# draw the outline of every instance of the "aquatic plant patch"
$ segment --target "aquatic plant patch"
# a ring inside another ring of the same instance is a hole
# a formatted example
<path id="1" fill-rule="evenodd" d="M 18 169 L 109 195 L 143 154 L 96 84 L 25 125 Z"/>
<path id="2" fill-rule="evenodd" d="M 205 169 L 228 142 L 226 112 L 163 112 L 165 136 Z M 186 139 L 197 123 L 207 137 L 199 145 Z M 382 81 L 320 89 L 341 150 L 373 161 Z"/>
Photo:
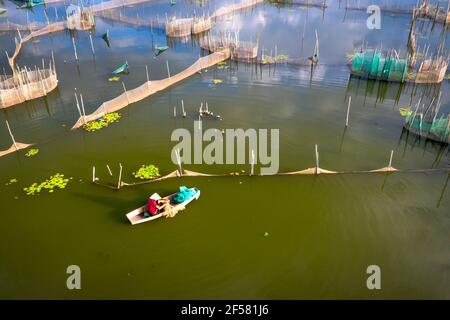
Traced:
<path id="1" fill-rule="evenodd" d="M 31 149 L 24 155 L 27 157 L 31 157 L 37 155 L 39 153 L 39 149 Z"/>
<path id="2" fill-rule="evenodd" d="M 140 179 L 147 180 L 154 179 L 160 176 L 158 167 L 157 167 L 153 165 L 142 165 L 137 172 L 133 172 L 133 176 Z"/>
<path id="3" fill-rule="evenodd" d="M 114 112 L 105 115 L 97 120 L 91 121 L 82 126 L 85 130 L 90 132 L 99 130 L 108 126 L 112 123 L 117 122 L 118 122 L 121 117 L 120 113 Z"/>
<path id="4" fill-rule="evenodd" d="M 34 195 L 38 194 L 44 189 L 48 190 L 49 193 L 53 193 L 55 188 L 64 189 L 72 178 L 66 178 L 65 179 L 64 174 L 58 173 L 46 180 L 40 183 L 34 183 L 30 186 L 26 188 L 22 189 L 26 192 L 27 195 Z"/>
<path id="5" fill-rule="evenodd" d="M 14 183 L 16 183 L 19 181 L 15 178 L 13 178 L 8 181 L 10 182 L 5 183 L 6 186 L 10 185 Z"/>

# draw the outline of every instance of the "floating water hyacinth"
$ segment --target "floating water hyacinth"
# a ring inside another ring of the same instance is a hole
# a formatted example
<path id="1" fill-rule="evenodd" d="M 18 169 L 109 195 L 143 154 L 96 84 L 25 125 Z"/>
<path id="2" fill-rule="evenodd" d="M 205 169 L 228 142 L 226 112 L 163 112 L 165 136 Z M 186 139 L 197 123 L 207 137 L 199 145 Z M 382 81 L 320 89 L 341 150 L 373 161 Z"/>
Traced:
<path id="1" fill-rule="evenodd" d="M 39 153 L 39 149 L 31 149 L 24 155 L 27 157 L 31 157 Z"/>
<path id="2" fill-rule="evenodd" d="M 71 179 L 65 178 L 64 179 L 64 174 L 57 173 L 48 179 L 43 182 L 42 181 L 39 185 L 38 183 L 34 183 L 30 186 L 27 188 L 22 189 L 25 191 L 27 195 L 34 195 L 39 194 L 42 190 L 43 189 L 47 189 L 49 193 L 53 193 L 55 188 L 64 189 L 69 181 Z"/>
<path id="3" fill-rule="evenodd" d="M 157 167 L 153 165 L 142 165 L 137 172 L 133 172 L 133 176 L 136 178 L 148 180 L 150 179 L 154 179 L 160 176 L 158 167 Z"/>
<path id="4" fill-rule="evenodd" d="M 85 124 L 83 127 L 85 130 L 90 132 L 99 130 L 110 125 L 111 123 L 118 122 L 121 117 L 120 113 L 114 112 L 105 115 L 97 120 L 92 121 Z"/>
<path id="5" fill-rule="evenodd" d="M 9 180 L 10 181 L 4 184 L 7 185 L 7 186 L 13 184 L 13 183 L 17 183 L 19 181 L 15 178 L 13 178 Z"/>
<path id="6" fill-rule="evenodd" d="M 401 116 L 405 117 L 409 116 L 412 112 L 410 107 L 402 107 L 404 108 L 399 108 L 399 112 Z"/>

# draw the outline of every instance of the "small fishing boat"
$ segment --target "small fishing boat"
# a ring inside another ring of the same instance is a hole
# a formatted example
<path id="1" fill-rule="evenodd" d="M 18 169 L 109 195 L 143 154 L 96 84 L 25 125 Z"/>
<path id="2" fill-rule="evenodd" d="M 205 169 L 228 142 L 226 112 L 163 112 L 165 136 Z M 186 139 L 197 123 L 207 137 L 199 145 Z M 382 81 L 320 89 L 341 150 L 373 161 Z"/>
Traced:
<path id="1" fill-rule="evenodd" d="M 125 63 L 113 71 L 112 70 L 112 74 L 116 74 L 125 73 L 127 72 L 129 66 L 127 60 Z"/>
<path id="2" fill-rule="evenodd" d="M 7 12 L 7 9 L 1 8 L 0 9 L 0 15 L 1 15 Z"/>
<path id="3" fill-rule="evenodd" d="M 105 32 L 102 36 L 102 38 L 106 43 L 109 48 L 110 47 L 109 34 L 109 30 L 107 30 L 106 33 Z"/>
<path id="4" fill-rule="evenodd" d="M 172 6 L 176 5 L 176 0 L 170 0 L 170 6 Z"/>
<path id="5" fill-rule="evenodd" d="M 196 188 L 190 188 L 180 187 L 180 192 L 172 194 L 163 198 L 160 197 L 157 193 L 153 194 L 150 198 L 156 201 L 157 200 L 163 199 L 167 200 L 170 205 L 169 211 L 175 214 L 179 211 L 183 210 L 191 201 L 196 200 L 200 197 L 200 190 Z M 132 225 L 138 224 L 146 222 L 155 220 L 165 215 L 166 211 L 158 213 L 154 215 L 151 215 L 147 212 L 148 208 L 146 204 L 126 214 L 127 219 L 129 220 Z M 186 193 L 188 189 L 189 193 L 189 197 L 184 198 L 182 202 L 175 201 L 180 193 Z"/>
<path id="6" fill-rule="evenodd" d="M 167 46 L 155 46 L 155 48 L 154 52 L 155 56 L 157 56 L 161 54 L 168 49 L 170 48 Z"/>
<path id="7" fill-rule="evenodd" d="M 21 9 L 29 8 L 33 8 L 33 7 L 41 5 L 45 5 L 45 1 L 36 1 L 30 0 L 24 3 L 19 5 L 18 7 Z"/>

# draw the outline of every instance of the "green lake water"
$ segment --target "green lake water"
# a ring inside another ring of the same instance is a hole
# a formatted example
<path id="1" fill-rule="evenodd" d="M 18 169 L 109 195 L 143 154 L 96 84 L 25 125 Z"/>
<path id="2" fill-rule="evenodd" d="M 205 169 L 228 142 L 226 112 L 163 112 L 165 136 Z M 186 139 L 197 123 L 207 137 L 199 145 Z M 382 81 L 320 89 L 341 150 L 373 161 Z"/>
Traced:
<path id="1" fill-rule="evenodd" d="M 87 32 L 75 33 L 79 62 L 75 62 L 70 34 L 66 31 L 41 37 L 39 43 L 26 42 L 16 63 L 32 67 L 55 54 L 59 86 L 47 96 L 2 110 L 0 116 L 0 149 L 8 149 L 11 144 L 4 120 L 9 122 L 18 142 L 35 143 L 40 153 L 28 159 L 24 150 L 0 158 L 0 299 L 28 298 L 88 299 L 103 298 L 186 299 L 214 298 L 271 299 L 382 299 L 450 299 L 450 207 L 447 170 L 424 173 L 369 174 L 357 173 L 315 176 L 217 177 L 187 177 L 115 190 L 92 184 L 92 166 L 96 167 L 97 176 L 103 184 L 117 184 L 119 163 L 123 164 L 123 181 L 137 182 L 131 174 L 143 164 L 156 164 L 163 175 L 177 169 L 170 159 L 171 149 L 176 143 L 170 141 L 172 130 L 183 127 L 192 131 L 200 103 L 207 100 L 211 111 L 222 116 L 223 121 L 204 119 L 203 128 L 280 129 L 280 172 L 298 171 L 315 166 L 314 145 L 319 145 L 320 168 L 346 172 L 378 169 L 388 164 L 390 152 L 394 149 L 393 166 L 401 170 L 449 168 L 448 147 L 406 133 L 398 109 L 418 100 L 423 95 L 426 102 L 442 91 L 442 112 L 449 113 L 450 95 L 448 80 L 437 86 L 386 84 L 350 77 L 346 55 L 366 42 L 371 47 L 397 48 L 405 52 L 410 15 L 383 15 L 382 30 L 371 31 L 366 28 L 367 13 L 340 9 L 339 2 L 334 0 L 324 14 L 320 9 L 297 6 L 277 6 L 266 3 L 216 24 L 211 33 L 240 30 L 240 40 L 254 40 L 259 32 L 260 47 L 293 57 L 307 57 L 313 51 L 314 29 L 319 33 L 321 64 L 314 70 L 285 65 L 257 67 L 253 64 L 231 63 L 224 69 L 213 67 L 153 96 L 120 110 L 121 120 L 98 132 L 70 131 L 78 116 L 74 96 L 74 87 L 83 95 L 87 112 L 93 112 L 102 102 L 123 93 L 122 82 L 108 82 L 110 72 L 127 60 L 130 65 L 130 75 L 120 75 L 127 88 L 133 88 L 146 81 L 145 66 L 149 67 L 151 80 L 166 77 L 166 60 L 173 75 L 192 64 L 202 52 L 194 40 L 171 42 L 169 50 L 156 58 L 152 57 L 152 46 L 167 44 L 164 31 L 115 23 L 97 18 L 93 38 L 96 54 L 93 59 Z M 172 194 L 181 184 L 201 189 L 201 197 L 174 218 L 133 226 L 125 218 L 126 213 L 143 204 L 151 193 Z M 170 8 L 169 1 L 157 1 L 120 10 L 129 16 L 164 17 L 165 12 L 187 16 L 193 12 L 212 11 L 227 1 L 199 3 L 182 2 Z M 73 178 L 65 189 L 28 197 L 22 189 L 59 172 Z M 421 21 L 418 44 L 435 43 L 448 34 L 441 26 Z M 249 172 L 250 165 L 204 165 L 183 165 L 185 169 L 209 173 Z M 379 265 L 382 273 L 382 290 L 367 290 L 368 265 Z M 66 267 L 77 264 L 81 269 L 81 290 L 68 290 Z M 25 11 L 16 9 L 11 2 L 0 3 L 9 10 L 0 20 L 25 23 Z M 1 51 L 13 52 L 15 32 L 0 34 Z M 47 6 L 48 16 L 55 21 L 55 6 L 61 20 L 65 8 L 60 4 Z M 44 21 L 43 8 L 38 6 L 28 15 L 33 20 Z M 181 112 L 181 98 L 186 106 L 187 118 L 173 117 L 173 105 Z M 348 96 L 352 96 L 349 127 L 344 131 Z M 100 37 L 109 28 L 112 47 L 107 47 Z M 10 74 L 4 53 L 0 58 L 0 65 Z M 306 18 L 308 22 L 302 47 L 301 40 Z M 213 85 L 213 79 L 222 79 L 223 83 Z M 111 167 L 113 177 L 108 174 L 106 164 Z M 13 177 L 19 182 L 6 185 Z"/>

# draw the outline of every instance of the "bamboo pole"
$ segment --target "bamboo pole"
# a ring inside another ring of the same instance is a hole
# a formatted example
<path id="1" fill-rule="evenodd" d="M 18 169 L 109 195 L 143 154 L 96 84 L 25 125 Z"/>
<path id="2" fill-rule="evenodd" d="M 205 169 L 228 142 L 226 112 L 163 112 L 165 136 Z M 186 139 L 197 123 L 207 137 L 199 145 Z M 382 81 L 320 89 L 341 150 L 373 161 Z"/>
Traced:
<path id="1" fill-rule="evenodd" d="M 182 98 L 181 102 L 182 106 L 182 115 L 184 119 L 186 117 L 186 113 L 184 107 L 184 102 Z"/>
<path id="2" fill-rule="evenodd" d="M 250 176 L 253 176 L 254 174 L 255 157 L 254 149 L 253 148 L 251 154 L 252 158 L 251 161 L 251 165 Z"/>
<path id="3" fill-rule="evenodd" d="M 389 163 L 388 168 L 392 168 L 392 162 L 393 158 L 394 150 L 391 150 Z"/>
<path id="4" fill-rule="evenodd" d="M 168 75 L 169 80 L 171 76 L 170 75 L 169 64 L 167 60 L 166 63 Z"/>
<path id="5" fill-rule="evenodd" d="M 78 61 L 78 58 L 76 46 L 74 37 L 72 37 L 72 41 L 74 50 L 74 53 L 76 61 Z"/>
<path id="6" fill-rule="evenodd" d="M 85 125 L 86 123 L 86 115 L 84 106 L 84 102 L 82 94 L 80 93 L 81 106 L 83 115 L 83 120 Z"/>
<path id="7" fill-rule="evenodd" d="M 183 173 L 181 160 L 180 153 L 179 149 L 175 150 L 175 152 L 176 157 L 177 161 L 177 162 L 179 169 L 178 168 L 179 172 L 180 177 L 182 176 L 182 172 Z"/>
<path id="8" fill-rule="evenodd" d="M 119 165 L 119 175 L 117 189 L 120 189 L 121 185 L 122 173 L 123 168 L 120 162 Z"/>
<path id="9" fill-rule="evenodd" d="M 81 113 L 78 97 L 76 92 L 76 88 L 75 87 L 75 91 L 74 93 L 76 101 L 76 106 L 79 113 L 79 116 L 82 117 L 82 111 Z"/>
<path id="10" fill-rule="evenodd" d="M 10 127 L 9 124 L 10 123 L 6 120 L 5 119 L 7 127 L 12 140 L 14 146 L 17 152 L 18 148 L 18 147 L 15 140 Z"/>
<path id="11" fill-rule="evenodd" d="M 315 158 L 316 162 L 315 173 L 317 176 L 319 173 L 319 155 L 318 146 L 316 143 L 315 148 Z"/>
<path id="12" fill-rule="evenodd" d="M 122 82 L 122 83 L 124 91 L 127 101 L 128 104 L 130 104 L 127 91 L 125 85 L 123 81 Z"/>
<path id="13" fill-rule="evenodd" d="M 106 164 L 107 169 L 111 177 L 112 176 L 113 176 L 112 172 L 108 164 Z"/>
<path id="14" fill-rule="evenodd" d="M 92 38 L 92 34 L 93 33 L 89 32 L 89 36 L 91 48 L 93 55 L 95 55 L 95 51 Z"/>
<path id="15" fill-rule="evenodd" d="M 148 66 L 147 65 L 145 66 L 146 72 L 147 84 L 149 91 L 150 89 L 150 84 L 149 77 Z"/>
<path id="16" fill-rule="evenodd" d="M 348 103 L 346 118 L 346 121 L 345 126 L 348 127 L 349 121 L 349 116 L 351 104 L 352 98 L 350 95 Z"/>

